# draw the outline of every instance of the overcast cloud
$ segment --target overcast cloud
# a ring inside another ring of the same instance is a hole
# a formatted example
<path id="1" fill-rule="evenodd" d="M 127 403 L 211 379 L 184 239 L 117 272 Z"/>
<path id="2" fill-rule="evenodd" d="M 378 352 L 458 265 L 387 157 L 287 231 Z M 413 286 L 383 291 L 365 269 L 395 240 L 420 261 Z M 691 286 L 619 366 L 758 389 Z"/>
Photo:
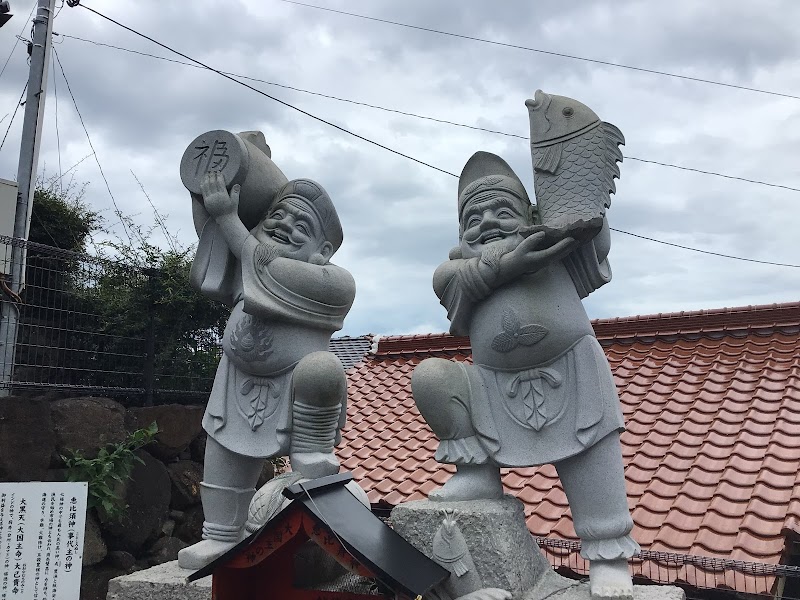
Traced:
<path id="1" fill-rule="evenodd" d="M 199 60 L 226 71 L 353 100 L 526 136 L 529 122 L 524 102 L 537 88 L 580 99 L 625 133 L 625 156 L 630 156 L 800 187 L 800 101 L 639 72 L 428 33 L 271 0 L 209 1 L 91 0 L 84 3 Z M 55 46 L 121 212 L 148 228 L 156 221 L 130 170 L 136 173 L 172 232 L 185 246 L 196 242 L 188 196 L 177 173 L 182 151 L 198 134 L 213 129 L 264 131 L 275 161 L 289 178 L 306 177 L 320 181 L 337 204 L 346 239 L 333 261 L 353 272 L 359 293 L 342 332 L 350 335 L 440 332 L 449 325 L 431 287 L 431 274 L 457 240 L 456 179 L 358 140 L 207 71 L 57 36 Z M 607 2 L 431 0 L 337 0 L 324 6 L 456 33 L 800 96 L 800 3 L 788 1 L 658 2 L 616 0 Z M 800 264 L 797 218 L 798 193 L 625 160 L 609 215 L 612 227 L 682 245 L 766 261 Z M 585 301 L 592 318 L 800 300 L 800 269 L 749 263 L 695 253 L 614 232 L 611 259 L 615 279 Z M 456 174 L 473 152 L 483 149 L 504 156 L 532 192 L 530 153 L 525 140 L 426 121 L 249 81 L 251 85 L 345 128 Z M 55 32 L 175 59 L 174 55 L 80 8 L 63 7 L 54 25 Z M 65 170 L 91 151 L 57 68 L 61 164 Z M 23 44 L 18 45 L 0 82 L 0 116 L 12 112 L 28 75 Z M 90 158 L 75 169 L 77 181 L 89 182 L 85 200 L 113 226 L 116 219 L 96 163 Z M 39 168 L 58 172 L 53 85 L 50 81 Z M 6 59 L 34 1 L 10 0 L 15 17 L 0 30 L 0 60 Z M 0 178 L 16 179 L 21 110 L 0 153 Z M 154 230 L 153 240 L 164 246 L 164 236 Z M 4 134 L 10 115 L 0 125 Z"/>

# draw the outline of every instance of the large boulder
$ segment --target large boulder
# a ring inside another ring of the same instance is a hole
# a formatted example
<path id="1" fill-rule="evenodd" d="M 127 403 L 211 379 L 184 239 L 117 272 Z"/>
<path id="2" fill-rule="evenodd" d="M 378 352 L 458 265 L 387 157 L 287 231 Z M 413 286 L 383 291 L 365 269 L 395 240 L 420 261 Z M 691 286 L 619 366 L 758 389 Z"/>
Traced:
<path id="1" fill-rule="evenodd" d="M 67 480 L 68 470 L 65 468 L 52 468 L 45 471 L 42 476 L 41 481 L 46 482 L 57 482 L 61 483 L 69 481 Z"/>
<path id="2" fill-rule="evenodd" d="M 125 408 L 119 403 L 108 398 L 90 397 L 77 397 L 57 400 L 51 403 L 52 420 L 56 439 L 56 450 L 63 455 L 67 450 L 80 451 L 86 458 L 95 458 L 99 449 L 108 444 L 120 443 L 126 439 L 127 435 L 125 428 Z"/>
<path id="3" fill-rule="evenodd" d="M 170 476 L 165 466 L 147 452 L 140 450 L 135 454 L 145 462 L 136 462 L 129 479 L 124 487 L 124 501 L 127 505 L 124 515 L 118 520 L 105 519 L 102 524 L 106 534 L 107 546 L 112 550 L 123 550 L 134 554 L 149 542 L 155 540 L 160 534 L 164 522 L 168 517 L 171 489 Z"/>
<path id="4" fill-rule="evenodd" d="M 131 553 L 117 550 L 118 551 L 112 551 L 108 553 L 106 563 L 110 566 L 115 568 L 124 570 L 126 572 L 132 572 L 136 566 L 136 558 Z"/>
<path id="5" fill-rule="evenodd" d="M 0 399 L 0 481 L 28 481 L 43 480 L 55 447 L 55 438 L 52 428 L 50 403 L 43 399 L 9 396 Z"/>
<path id="6" fill-rule="evenodd" d="M 196 543 L 202 539 L 202 531 L 204 519 L 204 514 L 201 504 L 190 508 L 185 511 L 182 518 L 177 524 L 174 534 L 177 537 L 190 544 Z"/>
<path id="7" fill-rule="evenodd" d="M 205 458 L 205 451 L 207 439 L 207 433 L 203 430 L 201 430 L 200 434 L 192 441 L 189 447 L 191 459 L 197 462 L 204 462 Z"/>
<path id="8" fill-rule="evenodd" d="M 180 460 L 170 464 L 167 467 L 172 483 L 171 507 L 175 509 L 183 510 L 189 507 L 200 503 L 200 483 L 203 478 L 203 465 L 194 461 L 186 460 Z"/>
<path id="9" fill-rule="evenodd" d="M 82 573 L 80 591 L 80 600 L 106 600 L 110 580 L 128 573 L 128 571 L 114 566 L 107 565 L 105 563 L 83 568 Z"/>
<path id="10" fill-rule="evenodd" d="M 149 551 L 148 561 L 151 566 L 153 566 L 177 560 L 179 551 L 189 546 L 189 544 L 175 537 L 162 537 L 156 541 Z"/>
<path id="11" fill-rule="evenodd" d="M 188 406 L 175 404 L 151 407 L 132 408 L 128 410 L 126 423 L 129 432 L 148 427 L 153 421 L 157 423 L 159 431 L 155 438 L 155 443 L 147 449 L 159 459 L 166 461 L 176 458 L 183 452 L 188 449 L 190 444 L 200 433 L 202 429 L 201 423 L 204 412 L 204 408 L 200 406 Z"/>
<path id="12" fill-rule="evenodd" d="M 90 566 L 101 562 L 107 556 L 107 547 L 103 540 L 99 523 L 92 513 L 88 513 L 86 517 L 85 525 L 84 548 L 82 562 L 83 566 Z"/>

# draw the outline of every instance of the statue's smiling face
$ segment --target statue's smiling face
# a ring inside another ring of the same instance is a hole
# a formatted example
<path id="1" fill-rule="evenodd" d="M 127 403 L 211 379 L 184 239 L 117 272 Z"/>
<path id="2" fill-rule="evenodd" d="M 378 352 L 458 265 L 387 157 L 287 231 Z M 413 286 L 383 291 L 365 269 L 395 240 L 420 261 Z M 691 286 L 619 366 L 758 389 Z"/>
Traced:
<path id="1" fill-rule="evenodd" d="M 479 194 L 470 200 L 463 210 L 461 220 L 461 251 L 464 258 L 478 257 L 486 246 L 499 243 L 508 244 L 510 250 L 523 239 L 521 229 L 529 224 L 528 211 L 529 205 L 507 192 L 490 190 Z"/>
<path id="2" fill-rule="evenodd" d="M 316 214 L 306 201 L 297 197 L 291 196 L 279 200 L 259 226 L 255 236 L 261 241 L 273 245 L 282 257 L 308 262 L 312 255 L 318 252 L 327 243 L 324 235 L 323 228 Z"/>

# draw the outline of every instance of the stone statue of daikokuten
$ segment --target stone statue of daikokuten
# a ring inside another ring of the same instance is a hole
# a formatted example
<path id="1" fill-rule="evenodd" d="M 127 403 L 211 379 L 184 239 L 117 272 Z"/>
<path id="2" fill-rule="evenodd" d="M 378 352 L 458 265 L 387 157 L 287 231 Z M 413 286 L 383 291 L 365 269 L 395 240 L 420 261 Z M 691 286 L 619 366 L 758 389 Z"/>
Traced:
<path id="1" fill-rule="evenodd" d="M 492 153 L 478 152 L 469 159 L 460 176 L 458 194 L 459 244 L 434 274 L 433 288 L 448 313 L 451 334 L 470 336 L 473 365 L 436 358 L 425 359 L 413 372 L 412 391 L 418 408 L 440 441 L 435 459 L 457 466 L 454 476 L 429 496 L 431 500 L 450 501 L 501 498 L 503 493 L 499 467 L 521 467 L 554 463 L 568 499 L 584 557 L 590 561 L 590 591 L 594 597 L 632 597 L 633 588 L 626 561 L 639 549 L 629 534 L 633 525 L 627 503 L 619 434 L 624 428 L 619 401 L 609 365 L 580 300 L 611 278 L 608 262 L 610 235 L 605 213 L 622 158 L 618 145 L 625 142 L 617 127 L 601 121 L 588 107 L 571 99 L 539 92 L 528 103 L 537 205 L 532 205 L 520 180 L 505 161 Z"/>
<path id="2" fill-rule="evenodd" d="M 192 284 L 204 293 L 233 307 L 222 340 L 223 351 L 203 420 L 207 438 L 201 497 L 204 511 L 203 540 L 179 552 L 179 566 L 189 569 L 201 568 L 242 540 L 250 502 L 266 457 L 289 456 L 292 469 L 309 479 L 338 473 L 339 463 L 333 452 L 344 424 L 347 390 L 342 362 L 327 350 L 331 334 L 340 329 L 355 297 L 355 284 L 349 272 L 328 262 L 343 241 L 342 227 L 331 199 L 320 185 L 308 179 L 288 181 L 272 162 L 262 134 L 253 131 L 236 135 L 218 131 L 199 137 L 184 156 L 180 172 L 193 197 L 200 241 L 191 274 Z"/>

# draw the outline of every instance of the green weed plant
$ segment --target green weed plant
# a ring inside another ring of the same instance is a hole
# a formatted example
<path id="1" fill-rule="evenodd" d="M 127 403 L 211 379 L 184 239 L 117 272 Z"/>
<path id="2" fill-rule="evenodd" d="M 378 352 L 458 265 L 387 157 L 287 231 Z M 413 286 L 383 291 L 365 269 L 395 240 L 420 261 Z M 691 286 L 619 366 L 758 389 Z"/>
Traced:
<path id="1" fill-rule="evenodd" d="M 107 445 L 100 449 L 96 458 L 86 458 L 79 450 L 67 450 L 62 457 L 67 467 L 67 480 L 71 482 L 88 482 L 88 509 L 95 508 L 103 520 L 118 521 L 125 515 L 127 507 L 120 493 L 125 481 L 130 477 L 135 462 L 144 463 L 134 452 L 152 442 L 159 429 L 154 421 L 149 427 L 136 430 L 121 442 Z"/>

